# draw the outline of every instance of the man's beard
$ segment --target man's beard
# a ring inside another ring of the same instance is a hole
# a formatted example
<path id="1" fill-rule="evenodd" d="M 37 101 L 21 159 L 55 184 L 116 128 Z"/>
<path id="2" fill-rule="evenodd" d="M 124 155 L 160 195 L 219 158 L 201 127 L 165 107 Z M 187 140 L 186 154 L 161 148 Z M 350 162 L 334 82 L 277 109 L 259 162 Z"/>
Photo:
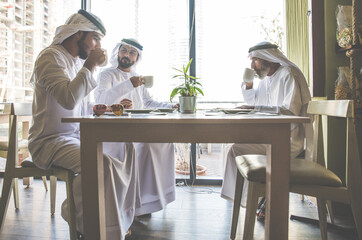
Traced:
<path id="1" fill-rule="evenodd" d="M 131 61 L 130 60 L 130 59 L 126 57 L 121 58 L 123 59 L 118 58 L 119 67 L 124 68 L 122 69 L 126 69 L 130 67 L 136 63 Z"/>
<path id="2" fill-rule="evenodd" d="M 78 44 L 79 52 L 78 54 L 80 58 L 84 60 L 87 59 L 88 55 L 87 51 L 86 50 L 86 45 L 84 44 L 84 40 L 86 36 L 86 33 L 84 33 L 83 37 L 79 40 L 77 44 Z"/>
<path id="3" fill-rule="evenodd" d="M 269 65 L 266 63 L 268 62 L 262 61 L 261 68 L 259 69 L 253 69 L 255 70 L 257 75 L 258 75 L 259 79 L 264 79 L 267 75 L 270 69 Z"/>

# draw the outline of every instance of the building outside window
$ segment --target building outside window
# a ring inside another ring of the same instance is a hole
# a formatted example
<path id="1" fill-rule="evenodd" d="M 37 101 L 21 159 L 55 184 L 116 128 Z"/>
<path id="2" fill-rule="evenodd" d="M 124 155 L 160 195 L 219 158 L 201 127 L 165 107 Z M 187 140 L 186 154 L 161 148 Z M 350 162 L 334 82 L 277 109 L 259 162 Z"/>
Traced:
<path id="1" fill-rule="evenodd" d="M 80 8 L 81 1 L 61 0 L 45 0 L 41 1 L 35 0 L 0 0 L 0 90 L 0 101 L 32 101 L 32 88 L 29 83 L 35 60 L 36 57 L 40 51 L 51 43 L 57 26 L 63 24 L 70 15 Z"/>

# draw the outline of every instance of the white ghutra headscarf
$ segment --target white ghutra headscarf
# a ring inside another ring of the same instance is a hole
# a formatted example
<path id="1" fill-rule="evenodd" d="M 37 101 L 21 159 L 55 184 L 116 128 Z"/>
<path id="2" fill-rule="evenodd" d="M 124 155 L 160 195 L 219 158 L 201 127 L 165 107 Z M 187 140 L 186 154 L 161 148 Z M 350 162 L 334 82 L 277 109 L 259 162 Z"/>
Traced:
<path id="1" fill-rule="evenodd" d="M 66 39 L 79 31 L 88 31 L 92 32 L 93 31 L 98 33 L 105 37 L 106 33 L 106 30 L 100 18 L 95 15 L 84 10 L 79 10 L 78 12 L 70 16 L 67 20 L 64 25 L 57 27 L 53 41 L 51 44 L 52 45 L 60 44 Z"/>
<path id="2" fill-rule="evenodd" d="M 268 42 L 262 42 L 254 46 L 249 49 L 249 58 L 254 57 L 259 58 L 265 60 L 269 62 L 278 63 L 284 66 L 289 66 L 292 70 L 299 85 L 301 90 L 302 104 L 308 104 L 311 99 L 311 95 L 305 78 L 303 74 L 299 68 L 292 62 L 279 50 L 277 45 L 272 44 Z"/>
<path id="3" fill-rule="evenodd" d="M 119 50 L 122 45 L 125 45 L 130 46 L 136 49 L 139 55 L 137 60 L 133 66 L 132 64 L 131 70 L 134 71 L 135 71 L 136 65 L 141 61 L 142 57 L 142 53 L 143 47 L 137 40 L 132 38 L 127 38 L 129 39 L 122 39 L 122 41 L 116 45 L 112 51 L 111 58 L 110 56 L 110 61 L 111 67 L 109 68 L 118 68 L 118 63 L 119 65 L 118 58 Z"/>
<path id="4" fill-rule="evenodd" d="M 84 10 L 79 10 L 78 12 L 70 16 L 67 20 L 64 25 L 57 27 L 56 32 L 51 45 L 55 45 L 60 44 L 65 40 L 71 36 L 79 31 L 93 31 L 105 36 L 106 30 L 100 18 L 95 15 Z M 34 72 L 30 79 L 30 83 L 34 85 Z M 45 48 L 39 53 L 39 57 L 46 49 L 48 48 Z"/>

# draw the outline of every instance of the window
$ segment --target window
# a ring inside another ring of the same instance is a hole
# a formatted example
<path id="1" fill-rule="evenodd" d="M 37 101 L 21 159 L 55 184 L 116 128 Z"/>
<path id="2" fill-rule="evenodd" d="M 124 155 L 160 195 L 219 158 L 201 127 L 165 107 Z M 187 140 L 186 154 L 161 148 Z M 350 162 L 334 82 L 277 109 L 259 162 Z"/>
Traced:
<path id="1" fill-rule="evenodd" d="M 264 0 L 258 0 L 250 2 L 229 0 L 222 1 L 218 0 L 195 0 L 196 38 L 196 73 L 204 87 L 205 97 L 200 96 L 199 101 L 242 101 L 240 86 L 242 70 L 247 63 L 247 52 L 249 47 L 261 41 L 271 41 L 282 45 L 283 39 L 283 0 L 272 1 Z M 111 52 L 113 48 L 121 39 L 130 37 L 137 38 L 144 47 L 143 58 L 137 67 L 137 72 L 141 75 L 155 75 L 154 87 L 149 90 L 155 99 L 161 101 L 168 101 L 171 90 L 179 82 L 171 78 L 174 73 L 173 67 L 180 68 L 183 64 L 187 64 L 189 55 L 189 12 L 188 0 L 131 0 L 123 1 L 111 0 L 107 1 L 99 0 L 91 0 L 91 11 L 100 17 L 107 27 L 107 35 L 102 42 L 102 46 Z"/>
<path id="2" fill-rule="evenodd" d="M 56 27 L 64 23 L 67 18 L 73 13 L 80 8 L 81 2 L 72 0 L 56 1 L 47 0 L 39 1 L 17 0 L 0 0 L 0 88 L 1 90 L 0 95 L 1 101 L 31 101 L 33 92 L 29 82 L 32 72 L 34 63 L 37 56 L 40 51 L 51 43 Z"/>
<path id="3" fill-rule="evenodd" d="M 241 89 L 240 86 L 242 81 L 241 76 L 244 67 L 250 67 L 248 59 L 248 49 L 259 42 L 264 41 L 270 41 L 282 44 L 282 35 L 277 35 L 277 27 L 282 25 L 282 13 L 283 6 L 281 0 L 272 1 L 262 0 L 249 1 L 219 0 L 196 0 L 195 6 L 196 32 L 196 73 L 204 87 L 205 96 L 202 100 L 209 101 L 242 101 Z"/>
<path id="4" fill-rule="evenodd" d="M 133 0 L 123 1 L 113 0 L 109 1 L 97 0 L 93 0 L 91 6 L 91 11 L 102 19 L 107 29 L 107 34 L 102 41 L 102 47 L 107 49 L 109 55 L 117 43 L 124 38 L 136 38 L 144 48 L 141 62 L 137 66 L 137 73 L 141 75 L 154 75 L 154 84 L 150 91 L 155 100 L 168 101 L 172 88 L 177 84 L 176 80 L 171 78 L 174 73 L 173 67 L 178 67 L 188 62 L 189 53 L 188 46 L 188 0 Z"/>
<path id="5" fill-rule="evenodd" d="M 252 45 L 260 41 L 265 40 L 282 43 L 283 29 L 274 32 L 279 27 L 283 27 L 283 0 L 256 0 L 251 2 L 227 0 L 195 0 L 196 60 L 196 73 L 204 87 L 205 97 L 200 97 L 199 101 L 243 101 L 240 91 L 241 73 L 247 59 L 247 49 Z M 107 30 L 107 35 L 102 42 L 103 47 L 111 52 L 116 43 L 123 38 L 132 37 L 137 38 L 144 47 L 143 59 L 137 67 L 137 72 L 142 75 L 155 75 L 154 87 L 149 90 L 154 98 L 161 101 L 168 101 L 170 92 L 178 82 L 170 77 L 174 74 L 173 67 L 179 68 L 188 62 L 189 54 L 189 0 L 127 0 L 123 1 L 111 0 L 91 0 L 91 11 L 100 17 L 105 23 Z M 38 53 L 52 41 L 56 27 L 64 23 L 67 18 L 81 7 L 81 0 L 74 0 L 54 1 L 0 0 L 0 56 L 0 83 L 2 100 L 19 101 L 32 99 L 32 91 L 29 82 L 35 59 Z"/>

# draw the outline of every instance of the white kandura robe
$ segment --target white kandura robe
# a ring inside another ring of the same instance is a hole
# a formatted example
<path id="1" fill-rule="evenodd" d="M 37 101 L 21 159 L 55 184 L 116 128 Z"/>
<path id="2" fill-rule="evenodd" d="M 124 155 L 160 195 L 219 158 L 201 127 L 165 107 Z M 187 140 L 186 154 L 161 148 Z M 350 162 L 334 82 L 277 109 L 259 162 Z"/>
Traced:
<path id="1" fill-rule="evenodd" d="M 254 105 L 256 110 L 261 112 L 278 113 L 286 115 L 306 116 L 307 105 L 302 103 L 301 91 L 297 80 L 296 80 L 291 68 L 287 66 L 280 66 L 272 76 L 266 76 L 264 79 L 260 80 L 258 87 L 246 90 L 245 85 L 242 86 L 242 94 L 247 105 Z M 225 169 L 221 193 L 222 198 L 231 199 L 234 198 L 237 168 L 234 157 L 247 154 L 266 154 L 266 145 L 260 144 L 235 144 L 227 146 L 226 150 L 227 154 Z M 291 124 L 291 158 L 294 158 L 302 152 L 304 148 L 304 143 L 305 133 L 303 124 Z M 247 181 L 244 181 L 243 199 L 242 204 L 246 203 L 245 202 L 247 190 Z"/>
<path id="2" fill-rule="evenodd" d="M 155 212 L 161 210 L 169 203 L 175 200 L 175 182 L 174 143 L 134 143 L 139 171 L 138 175 L 139 179 L 141 197 L 141 207 L 136 209 L 136 216 Z M 111 67 L 100 72 L 98 76 L 98 86 L 95 92 L 95 98 L 96 102 L 110 105 L 115 103 L 119 103 L 122 99 L 127 98 L 133 101 L 133 109 L 154 108 L 172 108 L 172 104 L 159 102 L 153 100 L 148 91 L 143 84 L 135 89 L 130 81 L 130 77 L 138 75 L 133 71 L 128 73 L 116 68 Z M 114 157 L 122 155 L 121 143 L 103 143 L 104 151 Z"/>
<path id="3" fill-rule="evenodd" d="M 76 206 L 77 230 L 83 233 L 83 212 L 81 194 L 80 134 L 79 133 L 79 123 L 61 123 L 61 117 L 81 116 L 88 113 L 88 95 L 96 86 L 96 82 L 89 70 L 83 66 L 83 61 L 70 55 L 68 51 L 62 45 L 52 45 L 41 52 L 36 61 L 31 81 L 34 85 L 33 107 L 33 120 L 29 136 L 29 149 L 35 165 L 44 169 L 54 165 L 69 169 L 78 174 L 74 180 L 73 191 Z M 125 145 L 129 154 L 121 161 L 104 154 L 104 169 L 106 229 L 107 239 L 124 239 L 126 233 L 133 221 L 136 207 L 140 204 L 137 198 L 138 194 L 137 173 L 136 169 L 137 163 L 134 156 L 133 143 Z M 66 204 L 63 203 L 62 216 L 67 220 Z"/>

